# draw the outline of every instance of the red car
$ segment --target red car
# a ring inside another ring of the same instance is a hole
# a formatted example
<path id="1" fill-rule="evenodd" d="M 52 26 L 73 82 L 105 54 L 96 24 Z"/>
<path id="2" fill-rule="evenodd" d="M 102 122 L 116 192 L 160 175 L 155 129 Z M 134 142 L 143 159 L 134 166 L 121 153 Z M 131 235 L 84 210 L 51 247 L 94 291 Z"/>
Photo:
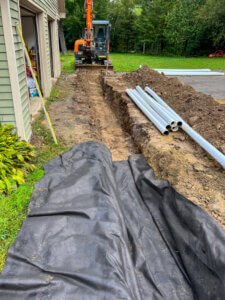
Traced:
<path id="1" fill-rule="evenodd" d="M 225 57 L 225 52 L 222 50 L 217 50 L 217 51 L 213 53 L 208 55 L 209 58 L 221 57 Z"/>

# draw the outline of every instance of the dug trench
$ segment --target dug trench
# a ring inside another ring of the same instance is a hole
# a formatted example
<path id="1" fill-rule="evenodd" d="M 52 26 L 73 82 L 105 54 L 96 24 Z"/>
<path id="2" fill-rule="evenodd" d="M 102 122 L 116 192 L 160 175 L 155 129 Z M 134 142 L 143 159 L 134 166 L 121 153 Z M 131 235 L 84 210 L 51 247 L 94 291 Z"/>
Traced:
<path id="1" fill-rule="evenodd" d="M 65 75 L 58 83 L 58 88 L 67 90 L 67 98 L 54 102 L 49 106 L 49 112 L 59 139 L 65 146 L 71 147 L 80 143 L 92 140 L 104 143 L 112 152 L 113 160 L 125 160 L 132 154 L 142 153 L 154 171 L 155 175 L 158 179 L 168 180 L 177 191 L 190 200 L 204 209 L 225 228 L 225 171 L 185 134 L 181 131 L 163 137 L 131 101 L 125 92 L 128 87 L 133 87 L 137 84 L 143 85 L 148 84 L 164 97 L 171 106 L 195 127 L 195 122 L 199 132 L 212 143 L 223 151 L 225 139 L 219 129 L 223 129 L 224 122 L 218 123 L 218 113 L 225 121 L 225 107 L 218 104 L 210 97 L 196 92 L 190 87 L 184 86 L 175 79 L 169 79 L 147 68 L 128 74 L 117 74 L 113 72 L 106 72 L 93 70 L 79 70 L 73 74 Z M 211 126 L 209 130 L 203 125 L 206 117 L 211 118 Z M 184 102 L 189 98 L 189 106 Z"/>

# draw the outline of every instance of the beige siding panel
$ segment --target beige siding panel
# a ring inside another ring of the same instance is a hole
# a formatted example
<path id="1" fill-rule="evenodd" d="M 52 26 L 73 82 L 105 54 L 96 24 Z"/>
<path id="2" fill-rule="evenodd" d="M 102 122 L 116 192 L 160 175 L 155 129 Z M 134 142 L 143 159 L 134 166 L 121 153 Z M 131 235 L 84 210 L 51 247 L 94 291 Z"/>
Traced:
<path id="1" fill-rule="evenodd" d="M 0 61 L 7 61 L 7 57 L 6 53 L 0 53 Z"/>
<path id="2" fill-rule="evenodd" d="M 18 1 L 19 0 L 10 0 L 10 5 L 12 22 L 13 30 L 13 36 L 16 53 L 17 67 L 19 82 L 21 99 L 21 103 L 23 110 L 23 119 L 25 127 L 26 137 L 28 139 L 30 138 L 31 126 L 31 120 L 29 112 L 29 102 L 30 100 L 28 95 L 28 91 L 26 79 L 25 65 L 24 52 L 22 43 L 20 38 L 17 32 L 16 24 L 20 23 L 19 22 Z"/>
<path id="3" fill-rule="evenodd" d="M 3 107 L 5 108 L 0 108 L 0 114 L 3 115 L 14 115 L 14 109 L 12 108 L 7 108 Z"/>
<path id="4" fill-rule="evenodd" d="M 25 103 L 27 104 L 24 104 L 23 110 L 24 114 L 24 118 L 25 120 L 25 116 L 29 113 L 30 113 L 30 108 L 29 103 Z"/>
<path id="5" fill-rule="evenodd" d="M 16 58 L 19 58 L 24 57 L 24 53 L 23 49 L 19 49 L 21 50 L 16 50 Z"/>
<path id="6" fill-rule="evenodd" d="M 9 77 L 3 77 L 1 78 L 0 79 L 0 86 L 5 85 L 9 85 L 10 81 Z M 1 86 L 0 88 L 1 90 Z"/>
<path id="7" fill-rule="evenodd" d="M 0 113 L 0 122 L 2 123 L 11 124 L 15 125 L 15 116 L 10 114 L 11 115 L 1 115 Z"/>
<path id="8" fill-rule="evenodd" d="M 15 44 L 15 49 L 16 51 L 20 50 L 24 50 L 23 49 L 22 43 L 17 43 L 19 44 Z"/>
<path id="9" fill-rule="evenodd" d="M 3 100 L 8 99 L 12 99 L 12 93 L 10 93 L 0 92 L 0 101 Z"/>
<path id="10" fill-rule="evenodd" d="M 21 58 L 21 55 L 17 57 L 17 67 L 23 67 L 25 70 L 25 63 L 23 55 Z"/>
<path id="11" fill-rule="evenodd" d="M 1 108 L 13 108 L 13 104 L 11 100 L 1 100 L 0 103 L 0 110 L 1 112 Z"/>
<path id="12" fill-rule="evenodd" d="M 2 93 L 11 93 L 11 85 L 1 85 L 1 81 L 0 84 L 0 88 Z"/>
<path id="13" fill-rule="evenodd" d="M 0 74 L 0 78 L 3 78 L 8 77 L 9 79 L 9 70 L 8 69 L 6 70 L 1 70 Z M 10 82 L 10 81 L 9 80 L 9 82 Z"/>
<path id="14" fill-rule="evenodd" d="M 24 108 L 27 104 L 26 97 L 27 99 L 27 93 L 23 93 L 25 94 L 21 97 L 22 105 Z M 30 107 L 30 106 L 31 105 L 27 106 Z"/>
<path id="15" fill-rule="evenodd" d="M 30 136 L 31 130 L 31 126 L 28 125 L 30 125 L 30 121 L 31 117 L 29 109 L 25 109 L 27 110 L 24 112 L 24 119 L 25 127 L 27 128 L 26 131 L 26 135 L 28 135 L 30 139 L 30 137 L 29 134 Z"/>
<path id="16" fill-rule="evenodd" d="M 17 20 L 18 20 L 19 16 L 18 12 L 12 9 L 11 10 L 11 18 Z M 12 1 L 11 2 L 12 4 Z"/>
<path id="17" fill-rule="evenodd" d="M 0 9 L 0 122 L 3 123 L 9 123 L 15 126 L 15 121 L 14 108 L 11 90 L 11 85 L 9 76 L 8 65 L 8 59 L 7 61 L 5 42 L 4 34 L 2 25 L 1 8 Z"/>
<path id="18" fill-rule="evenodd" d="M 12 10 L 16 11 L 17 13 L 18 7 L 17 1 L 15 1 L 11 0 L 10 6 Z"/>
<path id="19" fill-rule="evenodd" d="M 7 125 L 13 125 L 11 126 L 15 127 L 15 121 L 10 121 L 4 122 L 6 121 L 1 121 L 1 120 L 0 118 L 0 123 L 4 125 L 4 124 Z"/>
<path id="20" fill-rule="evenodd" d="M 0 53 L 5 53 L 6 51 L 5 45 L 4 44 L 0 44 Z"/>
<path id="21" fill-rule="evenodd" d="M 47 14 L 51 16 L 53 18 L 55 18 L 57 16 L 59 19 L 58 6 L 58 1 L 56 0 L 34 0 L 35 3 L 40 6 L 43 10 L 47 12 Z"/>
<path id="22" fill-rule="evenodd" d="M 26 91 L 27 95 L 28 97 L 28 90 L 26 82 L 24 85 L 24 82 L 22 82 L 20 92 L 21 92 L 21 96 L 25 94 Z M 28 103 L 30 102 L 28 101 L 27 101 Z"/>
<path id="23" fill-rule="evenodd" d="M 7 69 L 8 70 L 4 70 L 0 69 L 0 78 L 3 78 L 8 77 L 9 79 L 9 70 Z M 9 80 L 9 82 L 10 82 L 10 81 Z"/>
<path id="24" fill-rule="evenodd" d="M 3 34 L 1 35 L 0 36 L 0 44 L 4 44 L 4 38 Z"/>
<path id="25" fill-rule="evenodd" d="M 20 75 L 25 72 L 25 65 L 22 65 L 18 67 L 18 75 Z M 25 75 L 24 74 L 24 76 L 25 76 Z"/>
<path id="26" fill-rule="evenodd" d="M 8 68 L 8 62 L 6 61 L 0 61 L 0 70 L 7 70 Z"/>
<path id="27" fill-rule="evenodd" d="M 18 75 L 18 76 L 20 84 L 22 84 L 22 81 L 24 81 L 24 77 L 26 77 L 25 71 L 26 70 L 22 71 L 23 72 Z"/>

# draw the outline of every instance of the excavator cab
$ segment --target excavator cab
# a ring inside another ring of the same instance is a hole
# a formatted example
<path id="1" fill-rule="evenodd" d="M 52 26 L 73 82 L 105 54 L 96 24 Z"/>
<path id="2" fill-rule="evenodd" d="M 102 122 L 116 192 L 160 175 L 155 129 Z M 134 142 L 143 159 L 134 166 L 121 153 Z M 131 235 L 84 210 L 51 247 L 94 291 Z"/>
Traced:
<path id="1" fill-rule="evenodd" d="M 109 54 L 110 33 L 111 26 L 109 22 L 110 21 L 99 21 L 95 20 L 97 21 L 93 21 L 93 35 L 95 47 L 95 60 L 99 62 L 100 64 L 104 64 L 104 62 L 108 60 Z"/>

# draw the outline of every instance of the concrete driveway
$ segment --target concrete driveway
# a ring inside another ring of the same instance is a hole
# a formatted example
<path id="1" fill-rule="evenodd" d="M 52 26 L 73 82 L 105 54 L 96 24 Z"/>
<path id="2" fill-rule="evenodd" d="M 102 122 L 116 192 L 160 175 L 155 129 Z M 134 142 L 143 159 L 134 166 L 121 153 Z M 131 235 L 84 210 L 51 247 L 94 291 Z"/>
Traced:
<path id="1" fill-rule="evenodd" d="M 221 102 L 225 104 L 225 76 L 178 76 L 177 78 L 183 83 L 192 86 L 196 91 L 203 92 L 203 93 L 211 95 L 215 100 L 219 100 Z"/>

